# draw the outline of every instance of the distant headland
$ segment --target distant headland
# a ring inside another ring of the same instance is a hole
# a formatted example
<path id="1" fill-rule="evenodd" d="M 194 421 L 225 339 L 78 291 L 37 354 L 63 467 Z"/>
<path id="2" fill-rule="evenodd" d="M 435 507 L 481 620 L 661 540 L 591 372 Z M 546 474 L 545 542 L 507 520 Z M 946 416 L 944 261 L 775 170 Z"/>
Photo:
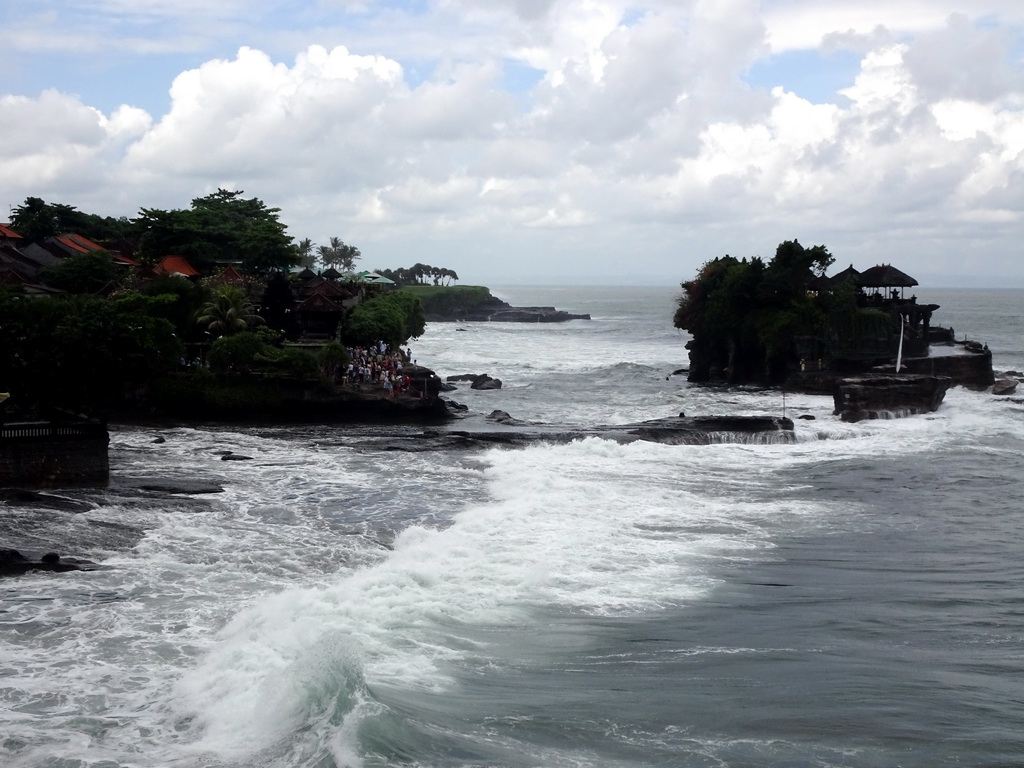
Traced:
<path id="1" fill-rule="evenodd" d="M 576 314 L 546 306 L 516 307 L 492 295 L 489 289 L 483 286 L 469 286 L 409 285 L 399 289 L 417 297 L 422 305 L 425 318 L 428 322 L 448 322 L 452 321 L 489 322 L 555 323 L 576 320 L 591 320 L 590 314 Z"/>

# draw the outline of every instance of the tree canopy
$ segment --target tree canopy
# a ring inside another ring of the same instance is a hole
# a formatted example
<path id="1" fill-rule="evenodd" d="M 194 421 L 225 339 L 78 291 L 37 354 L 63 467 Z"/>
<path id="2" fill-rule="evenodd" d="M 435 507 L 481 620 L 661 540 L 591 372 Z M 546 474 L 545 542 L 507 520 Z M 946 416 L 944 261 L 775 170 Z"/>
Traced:
<path id="1" fill-rule="evenodd" d="M 258 198 L 241 198 L 242 192 L 220 189 L 215 193 L 193 200 L 189 209 L 165 210 L 143 208 L 134 223 L 140 232 L 138 253 L 141 258 L 153 261 L 169 254 L 185 255 L 198 269 L 207 270 L 215 263 L 238 263 L 247 274 L 262 275 L 274 270 L 289 268 L 299 263 L 300 253 L 277 216 L 281 209 L 268 207 Z"/>
<path id="2" fill-rule="evenodd" d="M 361 252 L 357 247 L 345 243 L 338 237 L 331 237 L 328 244 L 317 246 L 316 253 L 324 267 L 334 267 L 343 272 L 353 272 L 355 268 L 355 263 L 361 256 Z"/>
<path id="3" fill-rule="evenodd" d="M 762 381 L 777 381 L 785 376 L 796 354 L 795 341 L 798 337 L 821 334 L 828 320 L 826 309 L 811 290 L 815 277 L 823 275 L 834 259 L 823 244 L 806 249 L 797 240 L 781 242 L 768 265 L 759 257 L 739 260 L 728 255 L 705 263 L 694 280 L 684 282 L 674 319 L 675 326 L 692 333 L 690 380 L 702 381 L 711 378 L 716 368 L 730 382 Z"/>
<path id="4" fill-rule="evenodd" d="M 74 232 L 95 241 L 109 241 L 128 236 L 132 229 L 131 222 L 125 217 L 118 218 L 106 217 L 80 212 L 73 206 L 62 204 L 50 204 L 37 197 L 27 197 L 23 204 L 12 210 L 10 223 L 13 230 L 28 240 L 38 242 L 47 238 L 70 232 Z"/>
<path id="5" fill-rule="evenodd" d="M 403 292 L 394 292 L 374 296 L 358 304 L 352 312 L 345 329 L 345 338 L 351 345 L 368 345 L 378 340 L 383 340 L 393 348 L 403 345 L 410 339 L 422 335 L 425 330 L 425 320 L 421 303 L 417 297 Z"/>
<path id="6" fill-rule="evenodd" d="M 415 285 L 419 284 L 448 285 L 459 280 L 458 274 L 453 270 L 446 268 L 440 268 L 416 262 L 412 267 L 407 268 L 401 267 L 394 269 L 378 269 L 378 273 L 400 285 Z"/>

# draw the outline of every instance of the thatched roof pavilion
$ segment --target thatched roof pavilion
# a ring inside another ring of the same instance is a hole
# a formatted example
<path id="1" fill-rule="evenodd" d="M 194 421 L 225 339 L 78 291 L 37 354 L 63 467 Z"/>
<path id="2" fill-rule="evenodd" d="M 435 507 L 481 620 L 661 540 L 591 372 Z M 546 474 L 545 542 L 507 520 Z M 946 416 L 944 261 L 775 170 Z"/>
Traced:
<path id="1" fill-rule="evenodd" d="M 890 265 L 878 265 L 862 272 L 859 278 L 859 284 L 863 287 L 910 287 L 919 285 L 918 281 L 900 270 Z"/>

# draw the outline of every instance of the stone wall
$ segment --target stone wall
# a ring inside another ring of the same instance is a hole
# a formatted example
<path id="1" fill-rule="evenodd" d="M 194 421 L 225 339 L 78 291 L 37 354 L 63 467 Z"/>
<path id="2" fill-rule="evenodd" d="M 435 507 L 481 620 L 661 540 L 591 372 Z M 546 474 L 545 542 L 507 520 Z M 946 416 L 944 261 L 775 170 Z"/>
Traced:
<path id="1" fill-rule="evenodd" d="M 108 436 L 106 429 L 99 425 L 63 434 L 47 425 L 26 430 L 22 425 L 5 425 L 0 432 L 0 487 L 12 487 L 27 488 L 106 485 L 109 479 Z"/>

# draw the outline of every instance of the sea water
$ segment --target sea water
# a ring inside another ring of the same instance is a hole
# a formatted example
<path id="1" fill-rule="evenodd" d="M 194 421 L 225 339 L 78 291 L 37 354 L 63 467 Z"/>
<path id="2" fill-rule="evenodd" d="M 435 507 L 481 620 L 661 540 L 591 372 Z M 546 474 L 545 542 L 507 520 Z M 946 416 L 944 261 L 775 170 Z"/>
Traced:
<path id="1" fill-rule="evenodd" d="M 413 357 L 443 376 L 485 372 L 504 381 L 501 391 L 452 391 L 472 422 L 499 408 L 524 421 L 598 426 L 671 415 L 766 414 L 796 417 L 796 444 L 626 445 L 590 438 L 563 445 L 414 453 L 383 450 L 373 430 L 347 427 L 114 429 L 111 444 L 112 485 L 105 492 L 61 491 L 90 505 L 80 514 L 8 506 L 0 516 L 5 545 L 30 549 L 52 540 L 55 526 L 103 571 L 30 575 L 0 582 L 0 765 L 18 767 L 283 766 L 1000 766 L 1024 764 L 1024 549 L 1018 492 L 1024 479 L 1024 408 L 1019 400 L 954 388 L 934 415 L 849 425 L 833 417 L 831 398 L 763 390 L 690 387 L 675 371 L 686 366 L 685 335 L 670 324 L 677 288 L 530 288 L 498 289 L 514 305 L 552 305 L 594 318 L 562 324 L 432 324 L 412 346 Z M 922 292 L 921 301 L 942 304 L 933 321 L 991 346 L 997 369 L 1024 369 L 1020 291 Z M 221 483 L 219 495 L 171 494 L 140 490 L 139 480 L 156 476 Z M 252 460 L 220 461 L 227 449 Z"/>

